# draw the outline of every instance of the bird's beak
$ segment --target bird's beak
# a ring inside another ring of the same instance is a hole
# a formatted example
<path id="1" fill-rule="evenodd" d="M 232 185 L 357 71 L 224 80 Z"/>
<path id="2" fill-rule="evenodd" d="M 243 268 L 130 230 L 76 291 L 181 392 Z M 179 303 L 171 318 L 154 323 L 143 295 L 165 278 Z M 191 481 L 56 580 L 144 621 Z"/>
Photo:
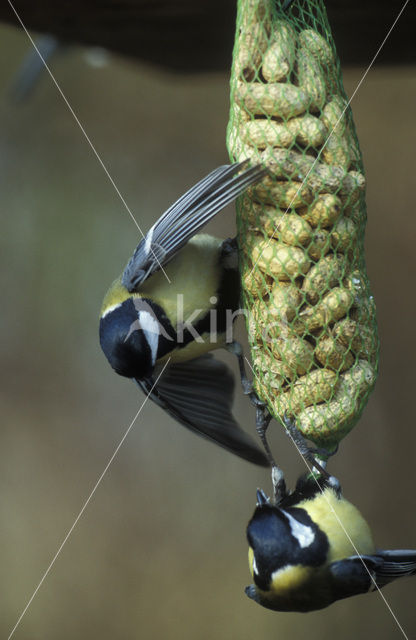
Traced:
<path id="1" fill-rule="evenodd" d="M 255 585 L 251 584 L 245 588 L 245 593 L 249 598 L 254 600 L 258 602 L 258 596 Z"/>

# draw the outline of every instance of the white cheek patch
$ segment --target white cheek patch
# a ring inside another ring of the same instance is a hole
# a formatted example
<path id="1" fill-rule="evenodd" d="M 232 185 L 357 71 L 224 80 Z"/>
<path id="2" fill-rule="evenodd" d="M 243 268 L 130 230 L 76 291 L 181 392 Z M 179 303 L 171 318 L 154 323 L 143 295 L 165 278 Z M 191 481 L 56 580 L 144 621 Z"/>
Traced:
<path id="1" fill-rule="evenodd" d="M 258 575 L 258 569 L 257 567 L 255 557 L 253 552 L 253 555 L 252 566 L 254 574 Z"/>
<path id="2" fill-rule="evenodd" d="M 160 336 L 159 324 L 155 317 L 150 313 L 146 311 L 140 311 L 138 314 L 139 322 L 151 350 L 152 363 L 153 367 L 156 361 L 159 342 L 159 334 Z"/>
<path id="3" fill-rule="evenodd" d="M 291 531 L 292 536 L 297 540 L 301 548 L 305 548 L 309 546 L 314 542 L 315 536 L 313 529 L 309 526 L 300 523 L 292 516 L 287 512 L 282 510 L 289 523 Z"/>

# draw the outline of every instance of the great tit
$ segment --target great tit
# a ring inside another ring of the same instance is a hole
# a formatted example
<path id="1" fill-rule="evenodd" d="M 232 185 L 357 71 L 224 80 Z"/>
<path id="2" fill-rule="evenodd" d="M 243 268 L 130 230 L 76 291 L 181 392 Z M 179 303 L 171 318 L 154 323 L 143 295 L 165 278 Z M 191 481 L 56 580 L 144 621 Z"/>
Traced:
<path id="1" fill-rule="evenodd" d="M 247 529 L 247 537 L 249 545 L 249 564 L 254 583 L 246 588 L 246 595 L 261 605 L 272 610 L 306 612 L 324 608 L 337 600 L 378 589 L 398 578 L 416 574 L 416 550 L 376 550 L 369 526 L 355 506 L 343 498 L 338 481 L 332 476 L 318 479 L 310 474 L 299 479 L 295 491 L 284 496 L 278 504 L 273 504 L 261 489 L 257 491 L 257 506 Z M 340 523 L 346 527 L 347 536 Z"/>
<path id="2" fill-rule="evenodd" d="M 109 363 L 118 374 L 134 379 L 146 394 L 180 423 L 243 458 L 259 465 L 268 466 L 267 458 L 251 437 L 240 428 L 231 412 L 234 387 L 233 375 L 225 364 L 207 353 L 226 344 L 234 310 L 238 309 L 240 292 L 236 244 L 229 240 L 224 242 L 206 234 L 194 235 L 216 214 L 240 195 L 249 186 L 265 176 L 265 169 L 258 166 L 247 168 L 244 162 L 219 167 L 189 190 L 160 217 L 136 248 L 123 273 L 111 286 L 103 301 L 100 320 L 100 344 Z"/>

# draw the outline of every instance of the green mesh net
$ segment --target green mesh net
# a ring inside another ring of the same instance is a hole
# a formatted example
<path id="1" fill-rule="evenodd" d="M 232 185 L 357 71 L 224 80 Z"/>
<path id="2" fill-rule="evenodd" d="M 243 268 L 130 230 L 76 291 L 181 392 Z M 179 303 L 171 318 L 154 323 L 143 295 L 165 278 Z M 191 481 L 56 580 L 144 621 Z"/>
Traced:
<path id="1" fill-rule="evenodd" d="M 366 218 L 363 164 L 350 109 L 347 105 L 338 58 L 322 0 L 297 0 L 286 13 L 272 0 L 239 0 L 231 82 L 231 109 L 227 137 L 229 153 L 233 162 L 249 158 L 252 164 L 262 163 L 270 170 L 262 182 L 250 188 L 236 205 L 244 306 L 246 310 L 256 392 L 279 422 L 285 414 L 292 418 L 302 433 L 319 446 L 332 449 L 357 422 L 375 382 L 378 364 L 378 343 L 375 308 L 365 268 L 364 237 Z"/>

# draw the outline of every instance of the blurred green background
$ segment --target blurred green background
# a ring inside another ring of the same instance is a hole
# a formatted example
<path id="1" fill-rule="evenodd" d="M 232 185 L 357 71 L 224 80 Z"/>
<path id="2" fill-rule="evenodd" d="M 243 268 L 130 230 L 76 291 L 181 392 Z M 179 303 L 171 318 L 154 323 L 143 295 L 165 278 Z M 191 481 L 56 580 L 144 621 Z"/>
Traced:
<path id="1" fill-rule="evenodd" d="M 30 101 L 14 105 L 7 91 L 29 43 L 24 33 L 2 26 L 0 133 L 1 253 L 1 346 L 0 551 L 1 563 L 0 634 L 7 637 L 145 397 L 131 382 L 114 375 L 100 351 L 97 334 L 99 308 L 107 287 L 122 268 L 139 239 L 136 228 L 48 75 L 44 75 Z M 376 637 L 381 640 L 402 636 L 382 597 L 375 593 L 337 603 L 327 610 L 308 614 L 274 613 L 261 608 L 243 595 L 249 580 L 245 526 L 254 509 L 256 486 L 270 490 L 269 475 L 185 431 L 148 402 L 17 629 L 15 639 L 47 640 L 80 638 L 253 639 L 283 638 L 316 640 Z M 347 437 L 329 468 L 340 478 L 345 492 L 369 520 L 380 548 L 416 547 L 414 391 L 415 387 L 415 272 L 414 173 L 416 76 L 414 67 L 372 68 L 352 103 L 368 179 L 367 266 L 377 304 L 382 349 L 380 378 L 358 427 Z M 52 64 L 55 76 L 140 225 L 146 230 L 167 206 L 197 180 L 227 159 L 224 140 L 228 114 L 228 75 L 173 76 L 113 57 L 106 67 L 94 68 L 87 62 L 85 50 L 75 48 Z M 415 579 L 403 579 L 382 591 L 409 638 L 416 633 Z M 275 454 L 292 484 L 305 467 L 289 440 L 273 422 L 271 438 Z M 234 233 L 232 208 L 211 223 L 209 231 L 225 237 Z M 254 432 L 254 414 L 239 392 L 235 410 L 245 428 Z M 345 90 L 351 96 L 365 69 L 344 69 Z"/>

